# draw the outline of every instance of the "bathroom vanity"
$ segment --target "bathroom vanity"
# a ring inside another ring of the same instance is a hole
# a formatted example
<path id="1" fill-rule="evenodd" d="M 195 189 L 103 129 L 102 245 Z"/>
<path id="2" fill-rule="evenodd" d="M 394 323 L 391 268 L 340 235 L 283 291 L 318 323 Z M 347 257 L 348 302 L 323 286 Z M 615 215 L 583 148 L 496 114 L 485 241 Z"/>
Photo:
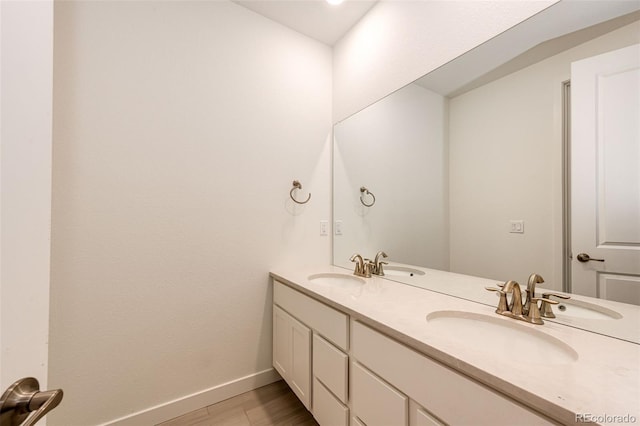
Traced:
<path id="1" fill-rule="evenodd" d="M 495 308 L 377 277 L 359 279 L 340 267 L 327 266 L 313 269 L 295 268 L 272 272 L 273 290 L 273 365 L 321 425 L 367 425 L 516 424 L 520 425 L 571 424 L 590 421 L 603 424 L 640 419 L 640 345 L 547 321 L 542 325 L 528 324 L 494 314 Z M 478 286 L 482 288 L 487 280 L 478 279 Z"/>

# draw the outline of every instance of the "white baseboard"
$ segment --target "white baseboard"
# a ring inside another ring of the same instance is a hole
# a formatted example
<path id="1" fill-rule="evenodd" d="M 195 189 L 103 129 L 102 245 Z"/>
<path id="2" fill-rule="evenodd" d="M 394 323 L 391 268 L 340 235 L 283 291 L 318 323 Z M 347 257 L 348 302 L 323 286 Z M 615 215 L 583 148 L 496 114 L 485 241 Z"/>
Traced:
<path id="1" fill-rule="evenodd" d="M 280 375 L 272 368 L 271 368 L 195 393 L 139 412 L 104 423 L 99 426 L 130 426 L 153 425 L 163 422 L 187 413 L 216 403 L 240 394 L 274 382 L 281 379 Z"/>

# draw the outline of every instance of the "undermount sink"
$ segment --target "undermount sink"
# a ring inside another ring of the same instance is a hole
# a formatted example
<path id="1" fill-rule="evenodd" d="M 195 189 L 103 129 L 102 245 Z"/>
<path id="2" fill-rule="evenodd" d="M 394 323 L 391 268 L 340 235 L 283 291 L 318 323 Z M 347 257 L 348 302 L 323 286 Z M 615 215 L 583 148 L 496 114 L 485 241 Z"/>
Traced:
<path id="1" fill-rule="evenodd" d="M 569 317 L 586 319 L 607 320 L 620 319 L 624 317 L 619 313 L 610 309 L 592 303 L 571 299 L 562 301 L 557 305 L 553 305 L 553 310 L 557 318 L 562 318 Z"/>
<path id="2" fill-rule="evenodd" d="M 425 272 L 420 270 L 414 269 L 409 267 L 389 265 L 385 265 L 384 268 L 384 274 L 388 276 L 418 276 L 425 275 Z"/>
<path id="3" fill-rule="evenodd" d="M 518 320 L 495 316 L 459 311 L 437 311 L 427 315 L 426 319 L 429 327 L 436 329 L 446 334 L 447 338 L 458 341 L 477 350 L 487 351 L 497 360 L 505 358 L 520 362 L 539 364 L 565 364 L 575 362 L 578 358 L 577 352 L 570 346 L 558 339 L 534 328 L 543 326 L 531 326 L 520 324 Z"/>
<path id="4" fill-rule="evenodd" d="M 334 286 L 335 287 L 347 288 L 360 287 L 367 282 L 363 279 L 353 275 L 338 273 L 319 273 L 308 276 L 308 279 L 313 282 L 318 284 Z"/>

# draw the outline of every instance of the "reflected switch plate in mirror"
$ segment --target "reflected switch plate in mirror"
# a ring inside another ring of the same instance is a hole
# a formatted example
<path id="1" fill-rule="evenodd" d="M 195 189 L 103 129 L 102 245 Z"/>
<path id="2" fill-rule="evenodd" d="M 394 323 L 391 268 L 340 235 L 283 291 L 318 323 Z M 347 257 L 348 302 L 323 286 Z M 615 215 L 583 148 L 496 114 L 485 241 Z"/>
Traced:
<path id="1" fill-rule="evenodd" d="M 510 233 L 524 233 L 524 221 L 522 220 L 511 220 L 510 223 Z"/>

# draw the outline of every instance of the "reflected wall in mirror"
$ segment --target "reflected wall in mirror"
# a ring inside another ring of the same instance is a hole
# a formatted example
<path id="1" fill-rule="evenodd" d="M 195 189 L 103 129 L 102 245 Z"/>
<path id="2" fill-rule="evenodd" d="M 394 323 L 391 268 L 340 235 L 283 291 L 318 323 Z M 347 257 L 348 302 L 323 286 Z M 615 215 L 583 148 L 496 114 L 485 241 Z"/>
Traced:
<path id="1" fill-rule="evenodd" d="M 343 235 L 335 237 L 334 254 L 335 263 L 339 265 L 355 252 L 373 253 L 382 248 L 401 262 L 448 270 L 448 205 L 445 124 L 447 99 L 415 84 L 411 84 L 337 125 L 334 130 L 334 217 L 342 222 Z M 361 202 L 359 189 L 363 185 L 376 195 L 376 203 L 369 208 Z"/>
<path id="2" fill-rule="evenodd" d="M 569 126 L 563 96 L 563 83 L 571 79 L 571 63 L 640 42 L 639 5 L 627 3 L 616 12 L 608 4 L 588 27 L 573 27 L 573 33 L 556 35 L 553 39 L 531 40 L 526 53 L 505 60 L 499 52 L 500 62 L 488 67 L 488 57 L 492 57 L 492 43 L 506 45 L 523 23 L 334 126 L 334 220 L 341 221 L 341 234 L 334 236 L 334 264 L 352 269 L 349 258 L 355 252 L 370 256 L 383 249 L 393 262 L 505 281 L 511 278 L 525 284 L 530 273 L 536 272 L 545 278 L 544 288 L 559 291 L 564 289 L 563 202 L 563 126 Z M 436 290 L 489 304 L 484 295 L 476 297 L 452 286 Z M 361 185 L 375 193 L 376 205 L 367 208 L 359 201 Z M 486 67 L 481 75 L 465 76 L 465 69 L 476 71 L 469 56 L 481 57 Z M 609 326 L 603 333 L 615 336 L 615 329 Z M 552 5 L 545 15 L 554 18 Z M 556 15 L 554 25 L 562 24 Z M 544 23 L 545 16 L 534 17 Z M 576 1 L 571 7 L 583 7 Z"/>

